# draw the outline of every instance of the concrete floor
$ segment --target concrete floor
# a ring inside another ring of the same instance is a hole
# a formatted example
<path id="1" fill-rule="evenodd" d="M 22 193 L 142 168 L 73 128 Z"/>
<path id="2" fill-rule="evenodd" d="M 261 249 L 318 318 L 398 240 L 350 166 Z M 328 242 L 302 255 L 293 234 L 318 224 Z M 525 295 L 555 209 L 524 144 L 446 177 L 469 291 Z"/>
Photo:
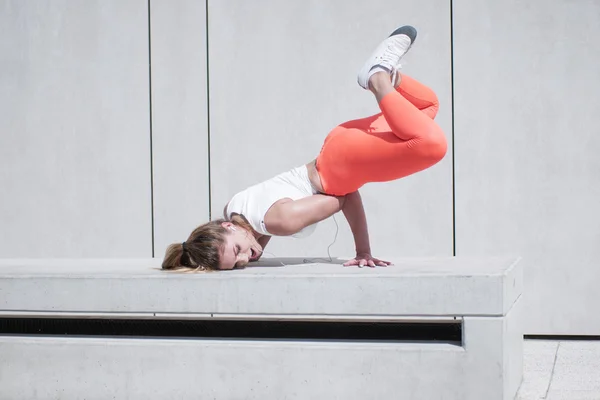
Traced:
<path id="1" fill-rule="evenodd" d="M 524 379 L 516 400 L 537 400 L 541 399 L 554 400 L 600 400 L 600 341 L 560 341 L 526 340 L 524 351 Z"/>

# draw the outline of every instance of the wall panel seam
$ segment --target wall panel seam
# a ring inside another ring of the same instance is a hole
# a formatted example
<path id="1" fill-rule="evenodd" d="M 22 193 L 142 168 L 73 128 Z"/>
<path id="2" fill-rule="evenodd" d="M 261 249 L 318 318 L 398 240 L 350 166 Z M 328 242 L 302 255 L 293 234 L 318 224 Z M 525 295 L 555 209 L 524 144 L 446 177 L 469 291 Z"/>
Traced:
<path id="1" fill-rule="evenodd" d="M 209 7 L 208 0 L 205 0 L 205 25 L 206 33 L 205 31 L 206 41 L 206 81 L 207 127 L 207 149 L 208 183 L 208 218 L 210 222 L 212 219 L 212 190 L 211 175 L 212 177 L 211 168 L 211 125 L 210 102 L 210 70 L 209 47 Z"/>
<path id="2" fill-rule="evenodd" d="M 452 195 L 452 236 L 453 256 L 456 256 L 456 197 L 455 162 L 455 142 L 454 138 L 455 132 L 455 96 L 454 73 L 454 36 L 453 13 L 453 0 L 450 0 L 450 63 L 451 85 L 451 143 L 452 153 L 451 157 Z"/>
<path id="3" fill-rule="evenodd" d="M 149 129 L 150 161 L 150 184 L 151 232 L 151 249 L 152 259 L 155 255 L 155 215 L 154 192 L 154 173 L 153 156 L 154 158 L 153 149 L 153 125 L 152 121 L 153 117 L 152 96 L 152 70 L 151 66 L 152 62 L 151 53 L 151 0 L 147 0 L 148 24 L 148 59 L 149 93 Z"/>

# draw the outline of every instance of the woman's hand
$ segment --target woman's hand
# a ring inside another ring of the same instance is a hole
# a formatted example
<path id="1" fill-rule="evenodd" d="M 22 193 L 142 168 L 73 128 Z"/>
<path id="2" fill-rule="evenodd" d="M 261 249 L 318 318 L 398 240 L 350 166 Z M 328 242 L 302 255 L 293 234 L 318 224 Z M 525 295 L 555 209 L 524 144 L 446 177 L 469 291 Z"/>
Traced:
<path id="1" fill-rule="evenodd" d="M 345 266 L 354 266 L 358 265 L 360 267 L 367 266 L 371 267 L 380 266 L 386 266 L 391 265 L 391 262 L 386 261 L 378 259 L 373 257 L 368 253 L 357 253 L 357 255 L 354 259 L 350 260 L 343 264 Z"/>

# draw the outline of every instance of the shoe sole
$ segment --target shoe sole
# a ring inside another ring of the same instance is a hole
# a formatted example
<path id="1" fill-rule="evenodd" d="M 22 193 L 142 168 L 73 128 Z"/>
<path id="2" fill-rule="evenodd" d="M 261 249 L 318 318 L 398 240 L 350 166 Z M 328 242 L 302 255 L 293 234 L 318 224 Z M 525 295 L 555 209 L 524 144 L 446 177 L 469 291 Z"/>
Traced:
<path id="1" fill-rule="evenodd" d="M 407 25 L 399 28 L 392 32 L 389 37 L 401 34 L 403 34 L 410 38 L 411 42 L 411 46 L 415 42 L 417 35 L 417 31 L 414 27 Z"/>

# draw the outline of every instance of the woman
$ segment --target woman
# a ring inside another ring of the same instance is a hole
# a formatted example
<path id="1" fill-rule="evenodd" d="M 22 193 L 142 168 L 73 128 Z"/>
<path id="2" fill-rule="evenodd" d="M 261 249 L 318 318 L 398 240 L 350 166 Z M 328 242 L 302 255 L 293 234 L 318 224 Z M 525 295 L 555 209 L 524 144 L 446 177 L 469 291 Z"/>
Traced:
<path id="1" fill-rule="evenodd" d="M 272 236 L 289 236 L 302 237 L 312 233 L 317 223 L 340 211 L 346 216 L 356 243 L 356 258 L 343 264 L 376 267 L 390 264 L 371 255 L 366 219 L 358 189 L 366 183 L 392 181 L 425 169 L 439 162 L 446 153 L 447 145 L 443 132 L 433 120 L 438 110 L 438 101 L 435 92 L 407 76 L 399 74 L 400 61 L 415 41 L 416 31 L 413 27 L 403 26 L 395 31 L 379 45 L 358 74 L 358 84 L 373 93 L 382 112 L 370 117 L 347 122 L 336 127 L 326 138 L 319 155 L 315 160 L 237 193 L 224 208 L 224 219 L 213 221 L 196 228 L 185 242 L 168 246 L 162 269 L 225 270 L 245 267 L 249 262 L 258 260 Z"/>

